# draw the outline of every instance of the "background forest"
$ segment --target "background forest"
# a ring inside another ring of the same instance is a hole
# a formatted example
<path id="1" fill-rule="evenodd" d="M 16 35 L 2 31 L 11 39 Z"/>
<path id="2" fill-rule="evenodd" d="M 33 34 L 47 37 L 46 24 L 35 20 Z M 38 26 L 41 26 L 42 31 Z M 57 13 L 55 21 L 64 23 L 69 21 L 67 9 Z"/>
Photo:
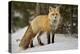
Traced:
<path id="1" fill-rule="evenodd" d="M 44 3 L 40 3 L 26 2 L 19 2 L 15 1 L 17 2 L 13 1 L 15 2 L 10 2 L 10 8 L 9 6 L 10 10 L 11 15 L 10 13 L 11 17 L 10 16 L 11 20 L 11 23 L 10 21 L 11 25 L 11 29 L 10 33 L 13 33 L 19 29 L 27 26 L 29 23 L 31 21 L 37 16 L 39 15 L 48 14 L 49 6 L 55 7 L 56 6 L 62 6 L 60 7 L 60 11 L 62 18 L 62 22 L 58 29 L 57 28 L 57 33 L 62 33 L 66 34 L 67 33 L 71 34 L 76 33 L 77 35 L 78 31 L 78 6 L 77 5 L 73 5 L 59 4 L 54 4 Z"/>

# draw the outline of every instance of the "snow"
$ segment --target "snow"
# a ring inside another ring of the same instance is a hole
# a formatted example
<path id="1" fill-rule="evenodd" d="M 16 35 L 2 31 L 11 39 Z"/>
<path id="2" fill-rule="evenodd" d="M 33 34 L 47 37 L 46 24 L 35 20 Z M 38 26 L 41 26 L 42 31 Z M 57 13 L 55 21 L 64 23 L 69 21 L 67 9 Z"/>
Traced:
<path id="1" fill-rule="evenodd" d="M 46 45 L 41 46 L 39 45 L 36 37 L 38 36 L 35 37 L 33 42 L 34 46 L 33 48 L 29 48 L 25 50 L 21 50 L 23 49 L 19 48 L 19 45 L 20 41 L 15 41 L 19 39 L 21 40 L 21 38 L 22 38 L 24 34 L 27 29 L 27 27 L 26 27 L 24 28 L 23 28 L 19 30 L 14 33 L 13 32 L 11 36 L 12 40 L 10 41 L 12 41 L 11 45 L 12 43 L 12 52 L 14 53 L 18 52 L 16 53 L 20 52 L 18 53 L 22 52 L 26 52 L 24 53 L 28 52 L 32 52 L 45 51 L 51 51 L 60 50 L 64 50 L 77 49 L 78 47 L 78 38 L 73 37 L 69 35 L 59 34 L 55 34 L 55 43 L 47 44 L 47 40 L 46 33 L 43 33 L 41 37 L 42 42 Z M 37 33 L 37 35 L 38 35 L 38 34 Z"/>

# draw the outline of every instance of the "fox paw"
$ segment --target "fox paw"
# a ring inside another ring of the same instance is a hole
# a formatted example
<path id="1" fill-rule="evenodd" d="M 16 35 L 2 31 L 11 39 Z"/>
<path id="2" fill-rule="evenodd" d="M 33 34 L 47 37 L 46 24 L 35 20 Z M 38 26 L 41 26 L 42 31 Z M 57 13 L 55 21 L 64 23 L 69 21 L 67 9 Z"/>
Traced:
<path id="1" fill-rule="evenodd" d="M 40 43 L 40 45 L 45 45 L 42 43 Z"/>

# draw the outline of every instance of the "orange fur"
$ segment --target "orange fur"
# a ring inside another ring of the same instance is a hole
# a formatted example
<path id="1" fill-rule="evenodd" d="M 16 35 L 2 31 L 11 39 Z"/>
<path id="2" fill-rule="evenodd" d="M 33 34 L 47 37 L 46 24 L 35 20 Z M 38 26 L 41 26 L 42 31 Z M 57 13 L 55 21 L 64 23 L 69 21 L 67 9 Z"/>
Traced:
<path id="1" fill-rule="evenodd" d="M 51 30 L 50 21 L 48 17 L 48 15 L 39 15 L 41 16 L 37 16 L 31 23 L 32 28 L 34 33 L 41 31 L 46 32 L 50 32 Z"/>

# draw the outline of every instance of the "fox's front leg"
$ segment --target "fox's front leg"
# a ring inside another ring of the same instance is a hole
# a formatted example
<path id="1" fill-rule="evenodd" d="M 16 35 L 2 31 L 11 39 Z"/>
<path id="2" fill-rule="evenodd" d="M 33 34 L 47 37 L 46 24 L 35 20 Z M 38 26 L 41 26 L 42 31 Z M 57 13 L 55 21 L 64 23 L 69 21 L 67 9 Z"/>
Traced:
<path id="1" fill-rule="evenodd" d="M 54 43 L 54 38 L 55 34 L 56 33 L 52 32 L 52 43 Z"/>
<path id="2" fill-rule="evenodd" d="M 49 45 L 50 43 L 50 37 L 51 37 L 49 32 L 47 32 L 47 41 Z M 53 31 L 52 33 L 51 31 L 52 35 L 52 39 L 51 38 L 53 44 L 54 42 L 54 37 L 55 33 Z"/>
<path id="3" fill-rule="evenodd" d="M 50 43 L 50 32 L 47 32 L 47 41 L 49 45 Z"/>

